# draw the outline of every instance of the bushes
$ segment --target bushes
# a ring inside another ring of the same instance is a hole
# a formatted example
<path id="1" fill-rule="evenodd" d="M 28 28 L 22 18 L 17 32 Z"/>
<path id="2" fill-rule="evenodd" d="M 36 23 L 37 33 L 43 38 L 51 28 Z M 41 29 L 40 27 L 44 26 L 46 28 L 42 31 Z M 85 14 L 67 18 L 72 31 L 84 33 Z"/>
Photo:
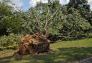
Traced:
<path id="1" fill-rule="evenodd" d="M 0 50 L 9 49 L 16 49 L 20 40 L 19 41 L 20 35 L 12 34 L 11 34 L 8 36 L 5 35 L 0 37 Z"/>
<path id="2" fill-rule="evenodd" d="M 89 20 L 87 20 L 81 16 L 80 12 L 78 12 L 80 11 L 76 9 L 71 7 L 72 8 L 70 8 L 66 10 L 67 12 L 66 18 L 63 20 L 63 26 L 59 31 L 62 37 L 63 35 L 64 37 L 63 36 L 64 40 L 71 40 L 80 39 L 88 37 L 88 33 L 89 31 L 92 27 L 90 23 L 87 21 Z"/>

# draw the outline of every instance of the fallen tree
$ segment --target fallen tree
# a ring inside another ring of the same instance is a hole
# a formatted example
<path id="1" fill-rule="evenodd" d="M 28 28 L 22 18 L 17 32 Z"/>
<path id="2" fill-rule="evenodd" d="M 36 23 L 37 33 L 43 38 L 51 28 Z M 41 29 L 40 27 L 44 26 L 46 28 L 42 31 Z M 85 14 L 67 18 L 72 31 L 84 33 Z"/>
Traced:
<path id="1" fill-rule="evenodd" d="M 21 41 L 18 48 L 17 53 L 17 54 L 22 55 L 32 53 L 33 54 L 37 54 L 47 52 L 49 52 L 50 48 L 50 43 L 48 39 L 43 36 L 43 35 L 39 33 L 34 33 L 36 34 L 30 35 L 29 34 L 22 37 L 21 36 Z"/>

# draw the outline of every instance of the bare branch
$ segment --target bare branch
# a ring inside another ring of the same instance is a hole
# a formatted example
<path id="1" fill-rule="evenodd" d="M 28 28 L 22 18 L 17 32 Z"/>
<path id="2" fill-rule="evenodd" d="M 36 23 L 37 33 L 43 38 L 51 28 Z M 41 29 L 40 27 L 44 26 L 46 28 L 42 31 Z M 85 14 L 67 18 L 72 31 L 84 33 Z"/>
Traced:
<path id="1" fill-rule="evenodd" d="M 57 13 L 59 9 L 57 10 L 56 11 L 50 18 L 46 20 L 44 28 L 45 32 L 45 35 L 48 36 L 48 29 L 49 25 L 53 22 L 50 22 L 51 18 L 52 20 L 53 18 Z M 49 14 L 49 11 L 48 12 Z M 48 17 L 48 14 L 47 15 Z"/>

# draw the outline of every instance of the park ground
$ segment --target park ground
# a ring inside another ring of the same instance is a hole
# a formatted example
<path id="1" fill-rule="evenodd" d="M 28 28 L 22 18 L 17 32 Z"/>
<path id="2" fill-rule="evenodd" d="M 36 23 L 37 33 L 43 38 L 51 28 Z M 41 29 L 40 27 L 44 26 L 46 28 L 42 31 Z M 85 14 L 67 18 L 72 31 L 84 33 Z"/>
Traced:
<path id="1" fill-rule="evenodd" d="M 51 52 L 46 54 L 33 55 L 29 54 L 31 55 L 26 55 L 21 58 L 23 59 L 14 58 L 16 57 L 12 56 L 15 51 L 16 50 L 8 50 L 0 51 L 0 63 L 79 63 L 80 60 L 84 60 L 83 59 L 92 57 L 92 38 L 87 38 L 89 39 L 85 39 L 70 41 L 60 41 L 62 40 L 57 41 L 54 43 L 52 43 L 50 47 L 52 51 Z"/>

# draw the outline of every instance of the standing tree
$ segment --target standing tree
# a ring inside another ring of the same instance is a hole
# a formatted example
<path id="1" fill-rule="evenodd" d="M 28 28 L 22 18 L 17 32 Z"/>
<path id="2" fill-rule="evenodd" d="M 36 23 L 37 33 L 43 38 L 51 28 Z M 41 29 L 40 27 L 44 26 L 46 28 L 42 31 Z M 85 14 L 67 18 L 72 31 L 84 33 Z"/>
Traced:
<path id="1" fill-rule="evenodd" d="M 0 2 L 0 32 L 1 30 L 0 35 L 4 35 L 5 33 L 5 35 L 11 33 L 9 32 L 15 33 L 19 33 L 22 26 L 21 27 L 23 19 L 22 18 L 21 14 L 19 14 L 21 15 L 17 14 L 21 12 L 16 13 L 18 12 L 14 12 L 13 9 L 13 7 L 12 7 L 7 4 L 7 0 Z M 9 0 L 8 1 L 9 3 Z"/>
<path id="2" fill-rule="evenodd" d="M 70 0 L 69 5 L 70 6 L 77 8 L 78 7 L 83 7 L 87 9 L 90 9 L 90 6 L 86 3 L 88 3 L 87 0 Z"/>

